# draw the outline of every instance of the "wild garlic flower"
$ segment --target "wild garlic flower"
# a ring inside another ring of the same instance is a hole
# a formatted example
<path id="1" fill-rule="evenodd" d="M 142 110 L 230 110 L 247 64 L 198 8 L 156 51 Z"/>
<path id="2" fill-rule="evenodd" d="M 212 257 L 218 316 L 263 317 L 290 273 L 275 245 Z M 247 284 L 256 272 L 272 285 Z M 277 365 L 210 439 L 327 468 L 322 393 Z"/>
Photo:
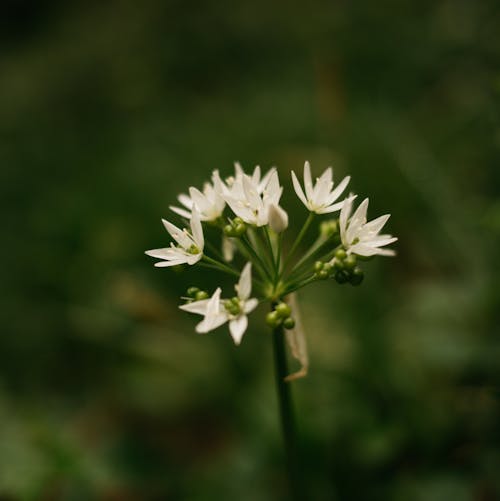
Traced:
<path id="1" fill-rule="evenodd" d="M 278 206 L 282 193 L 283 189 L 279 184 L 279 180 L 277 172 L 274 168 L 269 175 L 265 177 L 266 182 L 262 189 L 260 182 L 257 182 L 257 177 L 252 178 L 245 174 L 236 177 L 232 185 L 225 190 L 224 198 L 234 213 L 246 223 L 260 227 L 268 224 L 269 214 L 269 208 L 272 204 Z"/>
<path id="2" fill-rule="evenodd" d="M 216 221 L 222 214 L 226 205 L 222 195 L 220 185 L 221 181 L 219 176 L 218 171 L 214 171 L 212 177 L 212 183 L 206 182 L 203 187 L 203 192 L 194 187 L 189 187 L 189 196 L 183 193 L 178 196 L 178 200 L 185 208 L 181 208 L 174 206 L 170 206 L 170 210 L 187 219 L 191 219 L 191 215 L 194 207 L 199 213 L 201 221 Z"/>
<path id="3" fill-rule="evenodd" d="M 204 299 L 185 304 L 180 306 L 180 309 L 192 313 L 203 315 L 204 319 L 196 326 L 196 332 L 203 334 L 209 332 L 226 323 L 228 319 L 224 308 L 220 299 L 221 289 L 219 286 L 210 299 Z"/>
<path id="4" fill-rule="evenodd" d="M 294 171 L 292 171 L 292 178 L 293 184 L 296 194 L 309 211 L 319 214 L 331 213 L 341 209 L 343 205 L 343 201 L 335 203 L 345 189 L 350 180 L 350 176 L 345 177 L 334 190 L 333 188 L 334 184 L 333 179 L 333 172 L 331 167 L 327 168 L 320 177 L 316 179 L 316 184 L 313 186 L 309 161 L 306 161 L 304 167 L 304 184 L 305 194 Z"/>
<path id="5" fill-rule="evenodd" d="M 166 229 L 178 245 L 177 246 L 172 242 L 170 247 L 150 250 L 145 252 L 147 255 L 163 260 L 155 263 L 155 267 L 166 267 L 184 264 L 194 265 L 202 258 L 204 247 L 204 236 L 199 214 L 197 210 L 193 210 L 190 223 L 191 229 L 191 233 L 186 229 L 180 229 L 168 221 L 164 219 L 161 219 Z"/>
<path id="6" fill-rule="evenodd" d="M 239 345 L 248 325 L 248 321 L 247 314 L 254 310 L 258 304 L 258 300 L 250 297 L 252 285 L 251 276 L 251 263 L 247 263 L 242 272 L 239 281 L 235 286 L 237 295 L 230 299 L 224 300 L 220 300 L 221 289 L 219 287 L 210 299 L 204 299 L 181 305 L 180 309 L 193 313 L 204 315 L 203 321 L 198 324 L 196 328 L 197 332 L 201 333 L 205 333 L 215 329 L 228 321 L 230 333 L 236 345 Z"/>
<path id="7" fill-rule="evenodd" d="M 259 165 L 248 176 L 237 162 L 234 167 L 234 175 L 223 181 L 218 171 L 214 170 L 210 182 L 204 183 L 203 192 L 191 186 L 189 195 L 183 194 L 177 197 L 183 207 L 171 207 L 173 211 L 190 222 L 190 229 L 182 229 L 163 219 L 163 224 L 175 242 L 166 248 L 150 250 L 145 253 L 159 259 L 155 266 L 166 267 L 183 264 L 204 266 L 238 278 L 235 297 L 223 300 L 221 287 L 217 287 L 212 295 L 196 287 L 190 287 L 183 299 L 187 302 L 179 308 L 204 317 L 196 326 L 196 332 L 207 333 L 227 323 L 232 338 L 238 346 L 248 326 L 248 315 L 257 308 L 258 302 L 266 302 L 272 307 L 266 316 L 266 323 L 273 329 L 274 335 L 283 337 L 283 328 L 288 331 L 286 338 L 292 354 L 301 364 L 302 368 L 287 379 L 305 376 L 307 371 L 308 361 L 304 330 L 300 321 L 295 292 L 318 280 L 331 280 L 339 284 L 360 285 L 365 275 L 357 256 L 394 255 L 394 251 L 383 248 L 398 239 L 390 235 L 379 234 L 390 215 L 382 216 L 370 222 L 366 220 L 368 199 L 364 200 L 351 216 L 355 194 L 340 199 L 350 180 L 348 175 L 334 188 L 332 168 L 327 168 L 313 185 L 309 162 L 304 163 L 304 189 L 292 170 L 292 179 L 295 192 L 309 212 L 299 233 L 292 239 L 287 238 L 289 215 L 280 205 L 283 189 L 280 183 L 277 170 L 273 167 L 263 177 Z M 206 243 L 201 223 L 210 224 L 211 229 L 207 236 L 219 232 L 219 241 Z M 330 216 L 320 221 L 312 214 L 327 215 L 339 210 L 339 218 Z M 315 221 L 318 226 L 313 230 L 310 226 Z"/>
<path id="8" fill-rule="evenodd" d="M 349 197 L 345 202 L 340 214 L 339 223 L 341 240 L 347 254 L 356 254 L 362 256 L 371 256 L 375 255 L 394 256 L 395 252 L 392 250 L 379 248 L 397 241 L 397 238 L 390 235 L 379 235 L 380 231 L 390 217 L 390 214 L 383 215 L 368 223 L 366 218 L 369 200 L 367 197 L 358 207 L 350 218 L 354 197 Z"/>

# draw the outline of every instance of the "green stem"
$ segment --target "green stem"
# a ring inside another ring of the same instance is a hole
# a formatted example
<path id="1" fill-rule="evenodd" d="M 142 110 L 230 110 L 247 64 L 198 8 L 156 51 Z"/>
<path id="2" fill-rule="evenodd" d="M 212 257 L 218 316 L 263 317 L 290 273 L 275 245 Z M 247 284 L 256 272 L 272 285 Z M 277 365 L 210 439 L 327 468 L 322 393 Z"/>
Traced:
<path id="1" fill-rule="evenodd" d="M 239 271 L 227 265 L 212 258 L 211 258 L 205 254 L 204 254 L 201 261 L 205 261 L 209 265 L 214 268 L 218 269 L 229 274 L 234 275 L 239 277 L 240 275 Z"/>
<path id="2" fill-rule="evenodd" d="M 283 326 L 278 326 L 273 331 L 273 345 L 275 368 L 275 375 L 281 422 L 282 431 L 285 448 L 289 483 L 290 495 L 289 499 L 296 501 L 307 499 L 302 496 L 301 477 L 299 470 L 295 429 L 295 422 L 293 413 L 290 383 L 285 381 L 285 378 L 288 374 L 287 362 L 285 350 L 285 336 Z"/>
<path id="3" fill-rule="evenodd" d="M 297 248 L 301 242 L 312 221 L 314 217 L 314 213 L 310 212 L 292 247 L 286 258 L 283 268 L 285 270 L 294 254 Z"/>
<path id="4" fill-rule="evenodd" d="M 240 239 L 243 244 L 248 252 L 253 258 L 255 263 L 261 270 L 269 280 L 273 280 L 272 279 L 271 275 L 266 265 L 262 259 L 257 253 L 253 247 L 251 242 L 246 238 L 248 237 L 244 236 Z"/>

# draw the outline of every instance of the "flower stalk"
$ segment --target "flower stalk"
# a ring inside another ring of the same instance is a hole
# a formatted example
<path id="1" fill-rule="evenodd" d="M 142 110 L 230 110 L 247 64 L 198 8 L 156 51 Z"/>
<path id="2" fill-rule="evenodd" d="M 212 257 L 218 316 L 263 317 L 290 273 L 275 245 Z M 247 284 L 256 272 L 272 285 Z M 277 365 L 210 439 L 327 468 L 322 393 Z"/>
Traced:
<path id="1" fill-rule="evenodd" d="M 288 374 L 288 367 L 285 348 L 285 335 L 283 326 L 281 325 L 274 328 L 272 333 L 276 389 L 278 401 L 281 427 L 285 450 L 289 492 L 290 499 L 297 500 L 307 499 L 302 496 L 303 492 L 298 458 L 298 454 L 296 434 L 296 426 L 291 391 L 291 384 L 285 380 Z"/>

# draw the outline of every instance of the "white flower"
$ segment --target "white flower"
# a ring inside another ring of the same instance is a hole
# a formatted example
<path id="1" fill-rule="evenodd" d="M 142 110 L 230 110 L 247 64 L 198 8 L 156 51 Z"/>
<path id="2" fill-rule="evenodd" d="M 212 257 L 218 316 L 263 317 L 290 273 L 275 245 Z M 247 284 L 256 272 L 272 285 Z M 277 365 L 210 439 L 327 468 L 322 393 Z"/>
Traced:
<path id="1" fill-rule="evenodd" d="M 243 173 L 236 176 L 232 185 L 226 188 L 224 198 L 235 214 L 247 223 L 258 226 L 262 226 L 268 224 L 269 211 L 269 207 L 273 204 L 277 206 L 281 197 L 283 188 L 279 185 L 279 179 L 276 170 L 272 169 L 265 177 L 265 183 L 262 188 L 262 181 L 256 183 L 257 175 L 254 180 L 249 176 Z"/>
<path id="2" fill-rule="evenodd" d="M 211 298 L 193 302 L 180 306 L 180 309 L 192 313 L 204 315 L 204 319 L 196 326 L 196 332 L 201 333 L 206 333 L 217 328 L 218 327 L 228 321 L 228 317 L 220 298 L 221 288 L 217 288 Z"/>
<path id="3" fill-rule="evenodd" d="M 239 345 L 248 325 L 248 321 L 247 314 L 254 310 L 258 304 L 258 300 L 254 298 L 250 298 L 251 290 L 251 263 L 247 263 L 242 272 L 238 284 L 235 285 L 237 296 L 229 300 L 220 300 L 221 288 L 217 289 L 211 298 L 193 302 L 180 306 L 180 309 L 193 313 L 204 315 L 204 320 L 197 325 L 196 330 L 199 333 L 205 333 L 215 329 L 226 322 L 229 322 L 229 330 L 235 344 Z"/>
<path id="4" fill-rule="evenodd" d="M 352 203 L 355 197 L 351 196 L 345 200 L 344 205 L 341 211 L 339 221 L 341 240 L 346 252 L 364 256 L 380 255 L 391 256 L 396 255 L 393 250 L 379 248 L 394 242 L 398 239 L 390 235 L 380 235 L 378 234 L 389 218 L 390 214 L 383 215 L 367 223 L 366 216 L 369 201 L 367 197 L 359 206 L 351 217 Z"/>
<path id="5" fill-rule="evenodd" d="M 190 223 L 191 229 L 191 233 L 186 229 L 180 229 L 166 220 L 162 219 L 163 224 L 173 239 L 177 242 L 177 246 L 172 242 L 170 247 L 146 251 L 147 255 L 163 260 L 154 264 L 158 267 L 164 267 L 173 266 L 186 263 L 192 265 L 199 261 L 203 257 L 204 241 L 203 232 L 199 214 L 197 210 L 193 210 Z"/>
<path id="6" fill-rule="evenodd" d="M 276 233 L 280 233 L 284 231 L 288 226 L 288 215 L 282 207 L 272 204 L 268 208 L 268 220 L 270 228 Z"/>
<path id="7" fill-rule="evenodd" d="M 292 170 L 292 178 L 293 184 L 296 194 L 309 211 L 319 214 L 331 213 L 342 208 L 343 202 L 334 203 L 340 196 L 345 189 L 350 180 L 350 176 L 345 177 L 333 191 L 332 189 L 334 185 L 332 168 L 328 167 L 323 173 L 320 178 L 317 178 L 315 186 L 313 187 L 311 175 L 310 164 L 306 161 L 304 167 L 304 181 L 305 195 L 301 186 L 295 173 Z"/>
<path id="8" fill-rule="evenodd" d="M 203 188 L 203 193 L 193 187 L 189 187 L 189 196 L 185 194 L 180 194 L 177 199 L 186 208 L 181 208 L 174 206 L 170 206 L 171 210 L 185 218 L 190 219 L 193 207 L 199 212 L 201 221 L 214 221 L 222 215 L 225 207 L 225 202 L 220 188 L 217 184 L 221 182 L 218 172 L 214 171 L 212 177 L 213 184 L 206 182 Z"/>

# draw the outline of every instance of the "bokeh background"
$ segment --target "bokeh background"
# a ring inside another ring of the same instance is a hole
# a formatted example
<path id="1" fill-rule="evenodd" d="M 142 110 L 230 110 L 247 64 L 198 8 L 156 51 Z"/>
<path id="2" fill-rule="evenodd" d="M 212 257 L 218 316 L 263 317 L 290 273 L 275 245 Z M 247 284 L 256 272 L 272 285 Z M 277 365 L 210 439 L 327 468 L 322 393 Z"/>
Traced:
<path id="1" fill-rule="evenodd" d="M 500 499 L 499 305 L 500 177 L 500 4 L 494 0 L 456 0 L 365 2 L 331 1 L 252 2 L 110 1 L 43 2 L 6 0 L 0 8 L 0 202 L 2 206 L 0 378 L 0 500 L 277 500 L 286 498 L 281 441 L 274 389 L 271 343 L 259 309 L 240 348 L 235 348 L 225 328 L 204 337 L 194 334 L 195 320 L 176 309 L 186 285 L 233 286 L 216 275 L 155 269 L 143 251 L 169 243 L 159 218 L 171 215 L 167 207 L 190 185 L 200 186 L 215 167 L 228 176 L 236 159 L 246 167 L 277 165 L 286 191 L 283 201 L 296 232 L 306 215 L 292 191 L 289 174 L 310 160 L 316 174 L 333 164 L 336 179 L 352 174 L 351 190 L 370 198 L 370 217 L 392 212 L 388 230 L 399 236 L 397 259 L 380 258 L 367 263 L 365 283 L 359 289 L 323 282 L 300 293 L 310 352 L 311 374 L 293 385 L 299 428 L 303 480 L 310 500 L 486 501 Z"/>

